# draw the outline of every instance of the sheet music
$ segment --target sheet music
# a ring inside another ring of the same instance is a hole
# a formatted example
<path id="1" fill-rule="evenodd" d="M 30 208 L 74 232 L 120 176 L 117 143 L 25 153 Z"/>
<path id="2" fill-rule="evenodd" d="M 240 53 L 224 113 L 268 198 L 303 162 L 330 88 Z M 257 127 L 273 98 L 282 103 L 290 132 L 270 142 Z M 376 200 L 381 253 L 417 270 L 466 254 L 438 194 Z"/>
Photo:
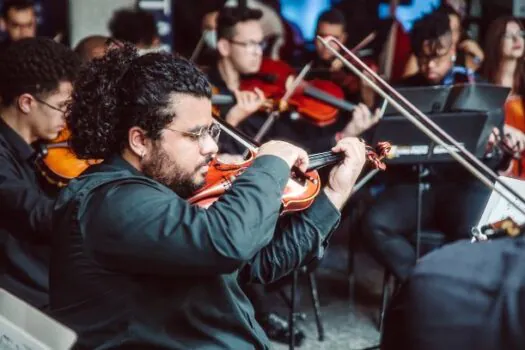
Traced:
<path id="1" fill-rule="evenodd" d="M 497 192 L 493 191 L 490 196 L 484 211 L 478 224 L 476 227 L 478 230 L 482 226 L 491 223 L 510 217 L 519 223 L 525 222 L 525 215 L 519 211 L 516 207 L 511 204 L 499 194 Z M 498 179 L 504 182 L 516 192 L 523 197 L 525 197 L 525 181 L 508 177 L 500 176 Z M 510 198 L 515 199 L 514 202 L 519 204 L 520 207 L 525 209 L 525 206 L 518 199 L 503 188 L 499 182 L 497 182 L 495 187 L 507 194 Z"/>

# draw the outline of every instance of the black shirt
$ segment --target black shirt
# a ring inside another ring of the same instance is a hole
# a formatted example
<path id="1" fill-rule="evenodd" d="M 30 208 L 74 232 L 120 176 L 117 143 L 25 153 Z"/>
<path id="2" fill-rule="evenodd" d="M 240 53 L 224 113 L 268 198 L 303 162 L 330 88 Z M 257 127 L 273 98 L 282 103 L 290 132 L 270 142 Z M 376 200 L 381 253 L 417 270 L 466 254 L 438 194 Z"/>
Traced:
<path id="1" fill-rule="evenodd" d="M 86 173 L 71 181 L 58 198 L 54 213 L 55 220 L 50 278 L 52 315 L 78 333 L 78 349 L 269 349 L 269 340 L 255 319 L 252 305 L 240 288 L 239 283 L 268 283 L 288 274 L 294 269 L 322 257 L 330 234 L 339 221 L 340 215 L 322 191 L 309 209 L 293 215 L 279 216 L 281 194 L 289 176 L 289 169 L 282 159 L 272 156 L 259 157 L 233 184 L 232 188 L 207 210 L 193 206 L 163 185 L 142 175 L 121 157 L 116 156 L 91 167 Z"/>
<path id="2" fill-rule="evenodd" d="M 10 127 L 0 117 L 0 202 L 0 233 L 3 243 L 5 263 L 0 279 L 0 286 L 38 308 L 45 308 L 48 304 L 48 276 L 49 242 L 51 231 L 52 191 L 44 186 L 43 181 L 37 173 L 34 165 L 35 151 Z"/>

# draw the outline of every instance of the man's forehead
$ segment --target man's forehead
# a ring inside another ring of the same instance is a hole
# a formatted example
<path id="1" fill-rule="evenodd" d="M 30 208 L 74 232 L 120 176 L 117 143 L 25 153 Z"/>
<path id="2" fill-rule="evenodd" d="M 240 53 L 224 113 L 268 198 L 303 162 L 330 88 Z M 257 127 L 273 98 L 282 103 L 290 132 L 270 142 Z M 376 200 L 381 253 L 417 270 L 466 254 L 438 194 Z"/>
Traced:
<path id="1" fill-rule="evenodd" d="M 29 8 L 20 9 L 12 8 L 8 10 L 7 15 L 7 19 L 11 21 L 17 21 L 15 22 L 24 21 L 29 21 L 33 19 L 35 14 L 33 8 L 31 7 L 27 7 Z"/>
<path id="2" fill-rule="evenodd" d="M 204 97 L 196 97 L 190 94 L 176 93 L 171 93 L 170 100 L 166 107 L 166 113 L 175 115 L 174 123 L 181 125 L 191 126 L 196 125 L 207 125 L 212 118 L 211 113 L 211 100 Z"/>
<path id="3" fill-rule="evenodd" d="M 317 29 L 317 34 L 322 36 L 324 35 L 325 36 L 330 35 L 337 36 L 342 34 L 344 30 L 342 24 L 331 23 L 325 22 L 320 22 Z"/>
<path id="4" fill-rule="evenodd" d="M 258 41 L 263 39 L 263 33 L 260 21 L 256 20 L 252 20 L 248 21 L 242 22 L 236 24 L 234 28 L 234 38 L 238 40 L 241 39 L 252 40 L 256 40 Z"/>
<path id="5" fill-rule="evenodd" d="M 450 34 L 448 34 L 438 38 L 437 40 L 425 40 L 423 43 L 423 54 L 426 55 L 436 55 L 434 54 L 440 55 L 444 54 L 448 52 L 452 46 L 452 38 Z"/>

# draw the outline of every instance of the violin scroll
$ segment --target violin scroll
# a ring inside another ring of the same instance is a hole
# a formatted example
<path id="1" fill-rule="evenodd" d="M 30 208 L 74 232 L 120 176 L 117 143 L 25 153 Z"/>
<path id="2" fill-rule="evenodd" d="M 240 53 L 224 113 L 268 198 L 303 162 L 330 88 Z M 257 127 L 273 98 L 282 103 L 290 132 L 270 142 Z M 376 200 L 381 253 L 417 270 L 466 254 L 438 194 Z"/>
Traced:
<path id="1" fill-rule="evenodd" d="M 382 160 L 387 157 L 391 150 L 391 144 L 386 141 L 378 142 L 375 147 L 370 146 L 366 144 L 367 159 L 371 164 L 375 168 L 381 170 L 386 170 L 386 165 Z"/>
<path id="2" fill-rule="evenodd" d="M 485 241 L 491 239 L 506 237 L 517 237 L 522 235 L 525 227 L 522 225 L 520 225 L 510 217 L 491 223 L 482 226 L 479 230 L 475 228 L 474 233 L 473 241 Z"/>

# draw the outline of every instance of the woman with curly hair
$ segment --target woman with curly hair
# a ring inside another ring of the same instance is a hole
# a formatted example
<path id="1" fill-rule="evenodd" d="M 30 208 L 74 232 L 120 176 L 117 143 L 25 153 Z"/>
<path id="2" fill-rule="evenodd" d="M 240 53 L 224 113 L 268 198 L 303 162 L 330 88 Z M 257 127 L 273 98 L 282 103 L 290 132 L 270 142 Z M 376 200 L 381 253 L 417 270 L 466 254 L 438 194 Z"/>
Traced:
<path id="1" fill-rule="evenodd" d="M 126 45 L 123 49 L 112 49 L 103 58 L 92 61 L 81 74 L 76 83 L 68 116 L 72 148 L 79 157 L 105 159 L 68 184 L 57 200 L 53 215 L 55 231 L 51 269 L 51 304 L 53 316 L 79 333 L 78 348 L 93 349 L 111 348 L 128 349 L 269 348 L 269 341 L 255 318 L 253 308 L 239 286 L 240 280 L 255 283 L 271 282 L 322 256 L 327 239 L 339 220 L 339 212 L 364 164 L 365 146 L 357 139 L 342 139 L 332 151 L 345 153 L 344 161 L 333 168 L 328 184 L 308 210 L 280 218 L 281 196 L 293 165 L 305 169 L 309 159 L 304 151 L 288 143 L 275 141 L 261 145 L 251 165 L 212 206 L 205 210 L 184 200 L 203 185 L 208 171 L 208 163 L 218 152 L 217 139 L 221 129 L 211 116 L 211 88 L 203 73 L 187 60 L 163 53 L 150 53 L 139 57 L 136 50 Z"/>

